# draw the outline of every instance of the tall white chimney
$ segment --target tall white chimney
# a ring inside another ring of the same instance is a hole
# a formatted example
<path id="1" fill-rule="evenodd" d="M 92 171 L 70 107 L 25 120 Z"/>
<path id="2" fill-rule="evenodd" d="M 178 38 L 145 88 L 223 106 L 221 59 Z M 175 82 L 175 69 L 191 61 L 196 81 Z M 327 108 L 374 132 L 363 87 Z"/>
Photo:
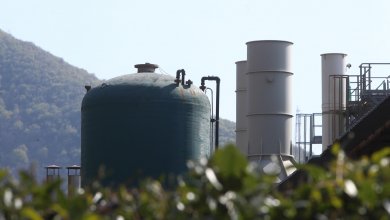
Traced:
<path id="1" fill-rule="evenodd" d="M 291 100 L 292 94 L 292 80 L 291 61 L 290 56 L 293 43 L 285 41 L 264 40 L 266 41 L 253 41 L 247 43 L 247 66 L 248 88 L 248 138 L 249 142 L 248 159 L 257 163 L 263 173 L 276 173 L 281 181 L 295 170 L 293 157 L 290 153 L 291 145 L 292 111 L 292 105 Z"/>
<path id="2" fill-rule="evenodd" d="M 344 115 L 346 108 L 346 89 L 347 83 L 345 74 L 346 72 L 346 66 L 345 57 L 348 55 L 341 53 L 327 53 L 321 55 L 322 67 L 322 151 L 326 150 L 345 130 L 346 120 Z"/>
<path id="3" fill-rule="evenodd" d="M 247 61 L 237 61 L 236 64 L 236 145 L 243 154 L 247 157 L 248 151 L 248 141 L 247 120 L 247 105 L 248 101 L 247 96 L 247 86 L 248 82 L 247 75 Z"/>

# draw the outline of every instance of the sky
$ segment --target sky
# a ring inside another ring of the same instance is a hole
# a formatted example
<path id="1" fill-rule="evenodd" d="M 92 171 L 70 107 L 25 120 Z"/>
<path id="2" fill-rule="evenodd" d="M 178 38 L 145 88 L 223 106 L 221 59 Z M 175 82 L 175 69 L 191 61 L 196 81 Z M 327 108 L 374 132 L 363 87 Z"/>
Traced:
<path id="1" fill-rule="evenodd" d="M 101 79 L 108 79 L 125 74 L 135 73 L 134 65 L 147 62 L 158 64 L 164 72 L 174 75 L 178 69 L 186 69 L 186 79 L 191 79 L 195 85 L 200 85 L 201 76 L 213 75 L 221 78 L 221 98 L 220 117 L 235 121 L 235 98 L 236 76 L 235 62 L 246 59 L 246 42 L 256 40 L 286 40 L 294 43 L 292 56 L 293 74 L 293 115 L 297 109 L 302 113 L 321 112 L 321 61 L 320 54 L 332 52 L 348 53 L 346 60 L 353 66 L 348 70 L 349 74 L 358 74 L 358 66 L 364 62 L 390 62 L 390 1 L 386 0 L 271 0 L 199 0 L 195 1 L 183 0 L 69 0 L 65 1 L 45 0 L 0 0 L 0 28 L 21 40 L 29 41 L 72 64 L 94 74 Z M 211 81 L 207 86 L 215 88 Z"/>

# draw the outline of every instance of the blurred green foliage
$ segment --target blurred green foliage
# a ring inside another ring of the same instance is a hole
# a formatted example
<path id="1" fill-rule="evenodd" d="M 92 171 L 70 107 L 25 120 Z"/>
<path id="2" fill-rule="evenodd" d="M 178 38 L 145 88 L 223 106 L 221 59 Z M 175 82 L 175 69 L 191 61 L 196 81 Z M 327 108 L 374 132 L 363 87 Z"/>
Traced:
<path id="1" fill-rule="evenodd" d="M 188 161 L 189 172 L 182 176 L 177 177 L 177 186 L 165 189 L 158 180 L 146 180 L 136 188 L 130 188 L 123 186 L 116 188 L 101 188 L 98 183 L 88 188 L 80 189 L 74 194 L 69 196 L 62 190 L 60 180 L 56 181 L 40 184 L 27 172 L 21 172 L 18 181 L 12 180 L 5 171 L 0 171 L 0 219 L 84 219 L 88 220 L 101 219 L 262 219 L 390 219 L 390 148 L 386 148 L 369 158 L 363 158 L 358 161 L 349 161 L 341 150 L 337 152 L 336 160 L 331 163 L 327 170 L 318 167 L 303 165 L 299 168 L 308 172 L 310 178 L 296 187 L 279 190 L 275 181 L 275 177 L 260 175 L 256 170 L 256 165 L 249 163 L 232 144 L 219 150 L 208 160 L 204 158 L 198 162 Z"/>

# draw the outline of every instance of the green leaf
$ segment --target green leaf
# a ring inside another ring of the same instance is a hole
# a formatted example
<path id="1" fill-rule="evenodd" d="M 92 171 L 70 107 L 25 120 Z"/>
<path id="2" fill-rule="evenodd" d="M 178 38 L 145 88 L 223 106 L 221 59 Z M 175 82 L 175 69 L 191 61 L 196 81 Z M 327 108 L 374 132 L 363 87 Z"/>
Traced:
<path id="1" fill-rule="evenodd" d="M 32 220 L 42 220 L 44 219 L 40 216 L 38 212 L 31 208 L 29 207 L 25 207 L 27 208 L 23 208 L 22 212 L 22 216 Z"/>
<path id="2" fill-rule="evenodd" d="M 94 214 L 89 214 L 83 218 L 86 220 L 100 220 L 101 219 L 98 215 Z"/>
<path id="3" fill-rule="evenodd" d="M 385 148 L 379 151 L 374 153 L 372 156 L 372 161 L 374 162 L 378 162 L 383 158 L 390 156 L 390 147 L 385 147 Z"/>
<path id="4" fill-rule="evenodd" d="M 219 171 L 219 174 L 225 177 L 239 177 L 244 173 L 247 166 L 247 161 L 246 159 L 239 151 L 234 145 L 227 145 L 227 146 L 215 152 L 214 156 L 212 157 L 211 162 L 214 168 Z"/>
<path id="5" fill-rule="evenodd" d="M 2 180 L 6 177 L 8 176 L 8 172 L 4 169 L 0 169 L 0 180 Z"/>

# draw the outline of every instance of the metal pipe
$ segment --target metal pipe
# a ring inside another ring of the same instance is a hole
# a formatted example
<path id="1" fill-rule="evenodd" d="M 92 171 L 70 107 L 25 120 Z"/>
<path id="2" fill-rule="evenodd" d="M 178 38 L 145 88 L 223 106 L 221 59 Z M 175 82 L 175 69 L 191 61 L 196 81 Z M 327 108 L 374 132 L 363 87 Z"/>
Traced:
<path id="1" fill-rule="evenodd" d="M 314 114 L 310 114 L 312 115 L 309 115 L 310 123 L 310 132 L 309 136 L 310 134 L 309 151 L 309 157 L 310 159 L 313 155 L 313 151 L 312 146 L 313 145 L 312 141 L 314 137 Z"/>
<path id="2" fill-rule="evenodd" d="M 178 71 L 177 69 L 175 82 L 178 86 L 179 85 L 180 81 L 183 86 L 185 82 L 185 70 L 183 69 L 179 69 Z M 181 75 L 181 81 L 180 78 L 180 73 Z"/>
<path id="3" fill-rule="evenodd" d="M 89 92 L 91 88 L 91 85 L 85 85 L 86 92 Z"/>
<path id="4" fill-rule="evenodd" d="M 216 93 L 216 110 L 215 129 L 215 147 L 216 151 L 218 149 L 219 141 L 219 106 L 220 88 L 220 78 L 215 76 L 209 76 L 205 77 L 202 77 L 201 80 L 201 84 L 200 89 L 204 92 L 206 88 L 205 83 L 206 80 L 212 81 L 216 81 L 216 88 L 217 86 Z"/>
<path id="5" fill-rule="evenodd" d="M 362 67 L 360 66 L 367 64 L 380 65 L 389 65 L 390 63 L 360 63 L 362 64 L 358 67 Z"/>
<path id="6" fill-rule="evenodd" d="M 369 88 L 367 89 L 371 90 L 371 64 L 369 64 L 368 71 L 368 78 Z"/>
<path id="7" fill-rule="evenodd" d="M 211 112 L 210 117 L 211 115 L 210 132 L 211 130 L 210 135 L 210 147 L 212 150 L 212 146 L 214 142 L 214 133 L 212 132 L 214 127 L 214 113 L 213 115 L 214 111 L 213 107 L 214 105 L 213 101 L 214 99 L 213 90 L 210 88 L 208 88 L 206 89 L 211 91 Z M 213 150 L 209 151 L 212 152 L 212 151 Z"/>

